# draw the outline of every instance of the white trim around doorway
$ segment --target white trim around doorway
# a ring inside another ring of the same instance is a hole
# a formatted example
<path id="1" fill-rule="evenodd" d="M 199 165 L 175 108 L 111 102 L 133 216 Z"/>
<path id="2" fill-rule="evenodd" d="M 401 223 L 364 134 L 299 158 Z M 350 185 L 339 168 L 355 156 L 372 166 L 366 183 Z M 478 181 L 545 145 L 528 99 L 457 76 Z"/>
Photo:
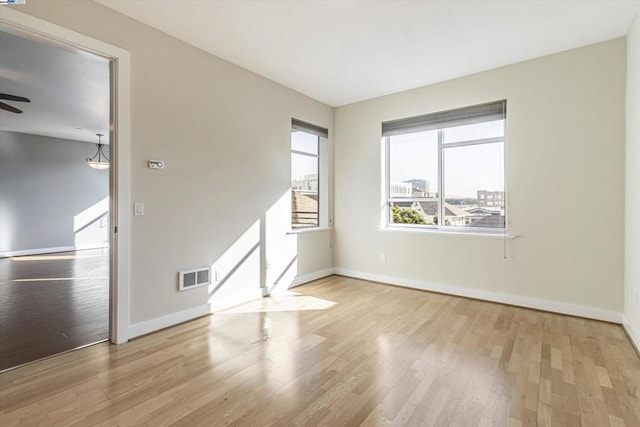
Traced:
<path id="1" fill-rule="evenodd" d="M 123 49 L 65 28 L 17 11 L 6 6 L 2 6 L 0 23 L 84 50 L 112 60 L 112 94 L 111 141 L 113 145 L 113 157 L 111 179 L 111 256 L 110 341 L 116 344 L 128 342 L 129 314 L 130 256 L 130 75 L 130 53 Z"/>

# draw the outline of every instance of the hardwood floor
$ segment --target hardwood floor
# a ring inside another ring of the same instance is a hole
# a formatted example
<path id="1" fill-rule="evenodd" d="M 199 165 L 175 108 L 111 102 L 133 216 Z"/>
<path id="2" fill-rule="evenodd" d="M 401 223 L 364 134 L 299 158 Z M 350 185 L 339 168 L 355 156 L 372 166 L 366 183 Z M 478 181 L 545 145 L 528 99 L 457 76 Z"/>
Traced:
<path id="1" fill-rule="evenodd" d="M 7 258 L 0 259 L 0 371 L 108 338 L 109 293 L 108 282 L 108 250 L 89 250 L 82 251 Z"/>
<path id="2" fill-rule="evenodd" d="M 103 343 L 0 374 L 0 424 L 5 427 L 16 425 L 195 426 L 239 425 L 254 426 L 323 425 L 406 426 L 640 426 L 640 359 L 618 325 L 332 276 L 295 289 L 291 293 L 244 305 L 143 337 L 120 346 Z"/>

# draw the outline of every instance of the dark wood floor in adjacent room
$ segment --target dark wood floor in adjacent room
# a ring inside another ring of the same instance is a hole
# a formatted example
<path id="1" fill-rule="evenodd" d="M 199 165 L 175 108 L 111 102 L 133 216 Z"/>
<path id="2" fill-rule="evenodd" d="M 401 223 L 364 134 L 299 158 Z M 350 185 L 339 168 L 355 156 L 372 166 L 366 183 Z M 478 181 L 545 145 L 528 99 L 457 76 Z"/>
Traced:
<path id="1" fill-rule="evenodd" d="M 104 249 L 7 258 L 0 259 L 0 371 L 108 338 L 109 291 L 108 286 L 109 262 L 108 249 Z"/>
<path id="2" fill-rule="evenodd" d="M 123 345 L 99 344 L 0 374 L 0 423 L 5 427 L 17 425 L 76 426 L 340 426 L 625 426 L 640 427 L 640 359 L 619 325 L 333 276 L 294 289 L 288 294 L 274 296 L 141 337 Z"/>

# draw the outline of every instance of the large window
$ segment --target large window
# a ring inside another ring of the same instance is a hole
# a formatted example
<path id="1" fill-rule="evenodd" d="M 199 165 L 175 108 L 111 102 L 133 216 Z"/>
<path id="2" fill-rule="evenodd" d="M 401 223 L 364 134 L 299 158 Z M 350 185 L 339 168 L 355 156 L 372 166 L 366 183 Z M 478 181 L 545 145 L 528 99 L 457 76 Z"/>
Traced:
<path id="1" fill-rule="evenodd" d="M 506 101 L 497 102 L 382 123 L 382 131 L 386 152 L 386 212 L 388 225 L 449 230 L 461 230 L 473 228 L 478 231 L 503 231 L 505 227 L 505 137 Z"/>
<path id="2" fill-rule="evenodd" d="M 323 201 L 320 196 L 322 187 L 321 180 L 321 158 L 322 154 L 321 141 L 328 136 L 328 130 L 294 119 L 292 123 L 291 144 L 291 223 L 293 229 L 319 227 L 321 223 L 321 205 Z"/>

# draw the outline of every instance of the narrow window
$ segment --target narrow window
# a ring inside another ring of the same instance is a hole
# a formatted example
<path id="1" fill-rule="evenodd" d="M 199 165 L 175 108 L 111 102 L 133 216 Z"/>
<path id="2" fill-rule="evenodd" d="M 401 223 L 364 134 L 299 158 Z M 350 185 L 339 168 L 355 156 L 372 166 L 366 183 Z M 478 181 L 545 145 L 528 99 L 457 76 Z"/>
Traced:
<path id="1" fill-rule="evenodd" d="M 394 226 L 429 228 L 444 230 L 462 230 L 472 228 L 476 230 L 502 232 L 505 228 L 505 143 L 506 101 L 491 103 L 382 123 L 382 131 L 386 152 L 386 191 L 387 225 Z"/>
<path id="2" fill-rule="evenodd" d="M 320 181 L 325 179 L 321 174 L 321 140 L 327 138 L 328 131 L 320 127 L 293 119 L 291 135 L 291 223 L 293 229 L 319 227 L 321 223 L 321 204 L 320 191 L 323 186 Z"/>

